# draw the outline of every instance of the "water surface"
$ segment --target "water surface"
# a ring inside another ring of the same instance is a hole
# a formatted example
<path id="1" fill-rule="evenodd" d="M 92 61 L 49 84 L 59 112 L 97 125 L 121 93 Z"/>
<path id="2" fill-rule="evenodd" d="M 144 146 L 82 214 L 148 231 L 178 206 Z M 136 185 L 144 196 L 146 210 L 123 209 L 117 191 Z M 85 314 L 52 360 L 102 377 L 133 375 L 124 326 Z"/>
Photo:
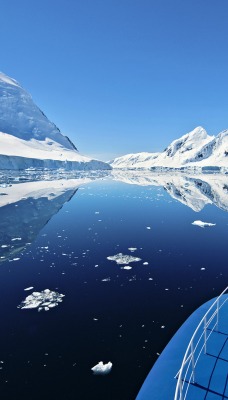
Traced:
<path id="1" fill-rule="evenodd" d="M 0 175 L 0 316 L 2 321 L 0 335 L 0 386 L 3 400 L 45 398 L 85 400 L 89 399 L 130 400 L 135 398 L 148 372 L 169 340 L 185 319 L 203 302 L 220 293 L 227 284 L 227 243 L 228 177 L 224 175 L 206 175 L 194 176 L 135 173 L 130 174 L 125 172 L 95 179 L 91 176 L 68 176 L 66 181 L 61 174 L 55 177 L 41 176 L 34 182 L 34 175 L 15 180 L 14 174 Z M 23 310 L 16 307 L 34 290 L 41 291 L 47 288 L 64 294 L 63 302 L 50 311 Z M 120 253 L 137 257 L 142 261 L 130 263 L 131 269 L 127 270 L 106 258 Z M 113 362 L 111 374 L 104 376 L 95 376 L 90 369 L 100 361 Z M 217 226 L 203 229 L 191 224 L 195 219 L 215 223 Z M 28 287 L 35 287 L 29 292 L 23 290 Z M 133 252 L 128 248 L 137 248 Z"/>

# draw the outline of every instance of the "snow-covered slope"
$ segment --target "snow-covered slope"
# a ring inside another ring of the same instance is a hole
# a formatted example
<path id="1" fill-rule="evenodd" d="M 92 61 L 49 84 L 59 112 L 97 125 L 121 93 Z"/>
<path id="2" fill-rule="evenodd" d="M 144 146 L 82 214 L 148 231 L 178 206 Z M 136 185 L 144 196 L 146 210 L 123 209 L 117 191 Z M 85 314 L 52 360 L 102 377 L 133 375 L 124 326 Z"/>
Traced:
<path id="1" fill-rule="evenodd" d="M 54 169 L 58 168 L 71 169 L 77 169 L 81 170 L 88 169 L 110 169 L 109 165 L 100 161 L 94 160 L 82 155 L 76 150 L 65 148 L 59 143 L 48 138 L 44 140 L 39 140 L 35 139 L 27 140 L 20 139 L 12 135 L 0 132 L 0 169 L 20 169 L 33 167 Z"/>
<path id="2" fill-rule="evenodd" d="M 228 130 L 225 130 L 217 135 L 214 139 L 204 146 L 196 153 L 194 157 L 188 160 L 188 162 L 195 163 L 200 163 L 200 165 L 205 166 L 224 166 L 228 167 Z"/>
<path id="3" fill-rule="evenodd" d="M 3 169 L 17 169 L 32 167 L 62 168 L 73 169 L 110 169 L 110 167 L 105 163 L 80 155 L 72 142 L 67 137 L 62 135 L 60 131 L 44 114 L 34 103 L 30 95 L 20 86 L 18 82 L 2 73 L 0 73 L 0 168 Z"/>
<path id="4" fill-rule="evenodd" d="M 0 131 L 13 135 L 24 140 L 28 140 L 32 139 L 43 140 L 48 137 L 66 148 L 74 150 L 76 149 L 72 143 L 66 137 L 62 135 L 58 128 L 51 122 L 47 118 L 44 114 L 34 103 L 31 97 L 20 85 L 20 84 L 13 79 L 0 72 Z"/>
<path id="5" fill-rule="evenodd" d="M 156 159 L 160 153 L 154 153 L 142 152 L 140 153 L 130 154 L 120 157 L 116 158 L 110 162 L 113 168 L 127 168 L 131 169 L 138 168 L 136 169 L 145 168 L 150 168 L 151 164 L 153 163 L 154 159 Z"/>
<path id="6" fill-rule="evenodd" d="M 115 159 L 110 163 L 113 168 L 141 169 L 160 168 L 170 169 L 191 168 L 220 167 L 228 169 L 228 130 L 221 133 L 216 137 L 208 135 L 204 128 L 198 127 L 192 131 L 175 140 L 161 153 L 145 153 L 129 154 Z"/>
<path id="7" fill-rule="evenodd" d="M 214 137 L 208 135 L 204 128 L 198 127 L 192 131 L 184 135 L 180 138 L 172 142 L 159 156 L 155 164 L 159 166 L 172 167 L 177 168 L 188 163 L 188 160 L 193 159 L 198 151 L 203 147 L 207 145 L 208 143 L 214 139 Z"/>

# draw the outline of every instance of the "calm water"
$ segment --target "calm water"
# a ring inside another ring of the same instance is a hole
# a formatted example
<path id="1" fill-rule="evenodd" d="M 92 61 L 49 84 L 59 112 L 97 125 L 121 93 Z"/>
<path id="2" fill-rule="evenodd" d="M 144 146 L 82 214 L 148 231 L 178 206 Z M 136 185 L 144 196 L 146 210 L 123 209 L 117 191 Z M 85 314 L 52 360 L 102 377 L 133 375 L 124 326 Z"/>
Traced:
<path id="1" fill-rule="evenodd" d="M 129 174 L 123 173 L 95 180 L 86 175 L 82 180 L 79 176 L 62 180 L 48 176 L 49 181 L 29 182 L 29 175 L 16 181 L 13 175 L 0 176 L 0 314 L 1 321 L 0 342 L 0 390 L 2 400 L 28 399 L 85 400 L 89 399 L 110 400 L 134 400 L 147 374 L 167 343 L 186 318 L 203 302 L 219 294 L 227 286 L 228 177 L 224 175 L 186 176 L 181 175 Z M 23 310 L 16 307 L 33 291 L 23 291 L 31 286 L 37 291 L 49 289 L 65 295 L 62 303 L 50 311 Z M 128 270 L 106 257 L 121 253 L 141 258 L 141 261 L 131 263 L 132 269 Z M 95 376 L 90 369 L 100 361 L 113 362 L 111 374 L 104 376 Z M 213 227 L 203 229 L 191 224 L 195 219 L 217 224 Z M 137 248 L 133 253 L 127 248 Z"/>

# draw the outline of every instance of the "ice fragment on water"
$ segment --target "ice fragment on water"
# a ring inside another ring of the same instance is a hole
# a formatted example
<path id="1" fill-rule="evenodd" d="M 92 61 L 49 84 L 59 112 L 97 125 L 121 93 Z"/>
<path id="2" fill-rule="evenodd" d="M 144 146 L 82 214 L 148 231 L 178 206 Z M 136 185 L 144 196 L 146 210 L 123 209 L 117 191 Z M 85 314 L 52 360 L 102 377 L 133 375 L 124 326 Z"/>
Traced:
<path id="1" fill-rule="evenodd" d="M 114 261 L 118 264 L 128 264 L 132 262 L 136 262 L 141 261 L 141 258 L 135 257 L 129 255 L 125 255 L 121 253 L 119 253 L 113 256 L 108 256 L 107 259 L 113 261 Z"/>
<path id="2" fill-rule="evenodd" d="M 25 288 L 24 291 L 28 291 L 33 289 L 35 287 L 27 287 L 29 288 Z"/>
<path id="3" fill-rule="evenodd" d="M 34 292 L 30 295 L 26 297 L 24 301 L 22 301 L 18 308 L 25 309 L 30 309 L 37 308 L 39 312 L 40 311 L 44 310 L 48 312 L 50 308 L 53 308 L 57 306 L 59 302 L 62 302 L 62 297 L 63 299 L 64 295 L 57 292 L 51 291 L 48 289 L 43 290 L 45 291 L 38 292 Z M 26 289 L 24 290 L 30 290 L 33 288 L 31 287 Z"/>
<path id="4" fill-rule="evenodd" d="M 98 364 L 91 368 L 91 370 L 92 370 L 94 374 L 99 375 L 105 375 L 111 372 L 112 367 L 112 363 L 110 362 L 109 362 L 106 364 L 104 364 L 101 360 Z"/>
<path id="5" fill-rule="evenodd" d="M 204 222 L 200 220 L 197 220 L 193 222 L 192 225 L 195 225 L 201 227 L 201 228 L 214 226 L 217 224 L 213 223 Z"/>
<path id="6" fill-rule="evenodd" d="M 137 250 L 137 248 L 131 247 L 127 249 L 132 252 L 133 252 Z"/>

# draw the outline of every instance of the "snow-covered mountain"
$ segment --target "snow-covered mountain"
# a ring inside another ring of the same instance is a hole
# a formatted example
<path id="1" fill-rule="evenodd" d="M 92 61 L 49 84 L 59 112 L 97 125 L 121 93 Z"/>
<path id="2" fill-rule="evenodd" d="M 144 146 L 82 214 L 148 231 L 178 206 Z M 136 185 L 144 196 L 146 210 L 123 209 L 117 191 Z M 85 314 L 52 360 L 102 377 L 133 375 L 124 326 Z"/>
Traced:
<path id="1" fill-rule="evenodd" d="M 148 169 L 152 168 L 165 169 L 182 169 L 195 168 L 204 169 L 216 167 L 223 169 L 228 169 L 228 130 L 222 132 L 216 137 L 208 135 L 204 128 L 198 127 L 192 131 L 175 140 L 161 153 L 142 153 L 130 154 L 117 158 L 110 162 L 111 166 L 114 168 L 139 169 Z"/>
<path id="2" fill-rule="evenodd" d="M 138 168 L 136 169 L 145 168 L 150 168 L 153 162 L 158 156 L 161 153 L 156 153 L 140 152 L 142 153 L 128 154 L 114 159 L 114 160 L 110 161 L 110 166 L 111 164 L 113 168 L 126 168 L 133 169 Z"/>
<path id="3" fill-rule="evenodd" d="M 111 169 L 108 164 L 81 155 L 68 137 L 62 135 L 60 131 L 54 123 L 50 122 L 44 114 L 34 103 L 30 95 L 22 88 L 18 82 L 2 73 L 0 73 L 0 169 L 18 169 L 32 167 L 60 168 L 71 169 Z"/>

